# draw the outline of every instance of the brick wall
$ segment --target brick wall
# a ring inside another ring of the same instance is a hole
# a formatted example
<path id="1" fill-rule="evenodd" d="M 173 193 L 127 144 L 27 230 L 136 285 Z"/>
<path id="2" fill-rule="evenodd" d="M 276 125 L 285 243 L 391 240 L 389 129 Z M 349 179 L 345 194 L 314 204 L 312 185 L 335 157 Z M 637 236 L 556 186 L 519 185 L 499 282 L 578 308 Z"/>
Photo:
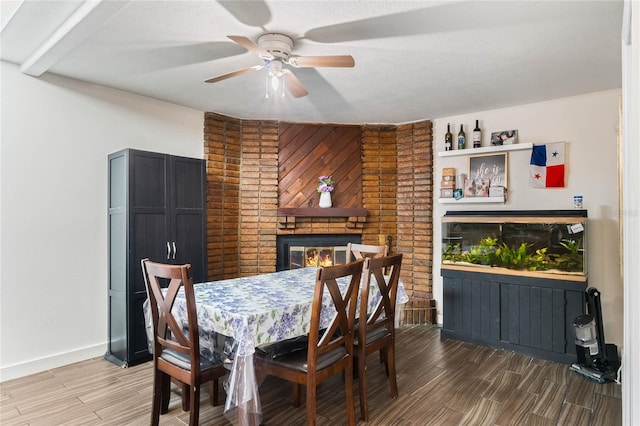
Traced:
<path id="1" fill-rule="evenodd" d="M 404 283 L 410 283 L 407 287 L 413 297 L 420 299 L 432 299 L 432 228 L 433 224 L 432 215 L 433 210 L 432 199 L 433 186 L 432 181 L 432 123 L 427 121 L 399 126 L 397 129 L 398 159 L 397 165 L 398 181 L 397 197 L 398 203 L 397 218 L 398 236 L 397 251 L 403 253 L 402 275 Z"/>
<path id="2" fill-rule="evenodd" d="M 205 113 L 204 149 L 207 162 L 208 184 L 208 255 L 210 280 L 250 275 L 275 271 L 276 261 L 276 236 L 294 234 L 361 234 L 364 244 L 379 244 L 391 236 L 391 252 L 404 252 L 402 271 L 403 281 L 411 297 L 417 299 L 432 299 L 432 269 L 432 123 L 427 121 L 398 126 L 388 125 L 362 125 L 362 206 L 368 210 L 366 221 L 353 227 L 346 218 L 295 218 L 295 228 L 278 227 L 278 122 L 270 121 L 240 120 L 211 113 Z"/>
<path id="3" fill-rule="evenodd" d="M 239 271 L 239 276 L 247 276 L 276 271 L 276 247 L 278 176 L 278 123 L 273 121 L 255 121 L 245 120 L 242 125 L 241 172 L 240 197 L 240 226 L 238 238 L 240 244 Z"/>
<path id="4" fill-rule="evenodd" d="M 240 212 L 239 204 L 240 200 L 241 134 L 241 120 L 231 118 L 212 113 L 206 113 L 204 119 L 204 152 L 207 165 L 207 236 L 208 280 L 216 280 L 237 277 L 239 272 L 239 235 Z"/>
<path id="5" fill-rule="evenodd" d="M 363 126 L 362 147 L 363 179 L 363 207 L 369 210 L 367 220 L 363 230 L 362 243 L 376 245 L 381 243 L 387 244 L 386 236 L 391 236 L 390 252 L 397 253 L 397 198 L 396 194 L 397 188 L 397 139 L 395 126 Z"/>

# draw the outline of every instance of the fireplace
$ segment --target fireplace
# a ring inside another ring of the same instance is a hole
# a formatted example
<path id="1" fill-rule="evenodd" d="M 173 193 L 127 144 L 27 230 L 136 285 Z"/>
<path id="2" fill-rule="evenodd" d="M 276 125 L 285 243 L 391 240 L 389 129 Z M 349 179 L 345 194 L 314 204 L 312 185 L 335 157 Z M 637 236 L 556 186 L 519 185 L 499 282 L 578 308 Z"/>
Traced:
<path id="1" fill-rule="evenodd" d="M 314 234 L 312 235 L 285 235 L 277 236 L 276 246 L 277 248 L 277 262 L 276 267 L 278 271 L 310 266 L 329 266 L 347 263 L 347 246 L 348 242 L 361 244 L 361 234 Z"/>

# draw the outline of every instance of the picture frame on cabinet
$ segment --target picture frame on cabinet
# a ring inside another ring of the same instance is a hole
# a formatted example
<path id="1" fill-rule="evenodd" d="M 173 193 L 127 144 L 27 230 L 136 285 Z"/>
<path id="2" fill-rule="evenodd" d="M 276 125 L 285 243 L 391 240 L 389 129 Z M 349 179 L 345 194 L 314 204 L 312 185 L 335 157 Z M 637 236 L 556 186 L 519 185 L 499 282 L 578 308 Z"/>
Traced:
<path id="1" fill-rule="evenodd" d="M 503 153 L 478 155 L 469 157 L 469 173 L 468 175 L 472 181 L 485 183 L 487 179 L 490 187 L 497 186 L 507 187 L 508 156 L 506 152 Z"/>
<path id="2" fill-rule="evenodd" d="M 518 139 L 518 130 L 505 130 L 507 131 L 492 132 L 491 137 L 491 146 L 496 146 L 509 145 L 517 143 Z"/>

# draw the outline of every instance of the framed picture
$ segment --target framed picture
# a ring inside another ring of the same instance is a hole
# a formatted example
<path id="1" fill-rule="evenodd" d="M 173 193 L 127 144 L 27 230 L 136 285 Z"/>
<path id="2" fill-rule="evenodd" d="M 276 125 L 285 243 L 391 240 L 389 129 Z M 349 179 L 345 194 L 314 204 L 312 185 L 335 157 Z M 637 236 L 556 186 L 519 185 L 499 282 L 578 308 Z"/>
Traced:
<path id="1" fill-rule="evenodd" d="M 508 131 L 493 132 L 491 135 L 491 146 L 496 146 L 513 144 L 517 143 L 518 135 L 517 130 L 506 130 Z"/>
<path id="2" fill-rule="evenodd" d="M 472 180 L 476 191 L 476 196 L 485 196 L 485 188 L 488 195 L 488 186 L 498 186 L 507 187 L 507 152 L 497 154 L 492 154 L 473 156 L 469 156 L 469 179 Z M 477 194 L 480 190 L 481 194 Z"/>

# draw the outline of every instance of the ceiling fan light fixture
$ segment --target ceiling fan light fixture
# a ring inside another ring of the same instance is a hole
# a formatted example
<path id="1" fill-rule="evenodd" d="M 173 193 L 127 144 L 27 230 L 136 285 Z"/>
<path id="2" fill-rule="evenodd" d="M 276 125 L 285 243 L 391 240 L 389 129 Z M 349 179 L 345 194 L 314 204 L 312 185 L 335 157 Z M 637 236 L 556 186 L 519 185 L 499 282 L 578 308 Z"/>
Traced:
<path id="1" fill-rule="evenodd" d="M 273 60 L 269 62 L 267 66 L 268 70 L 268 74 L 273 77 L 281 77 L 283 74 L 282 62 L 278 60 Z"/>
<path id="2" fill-rule="evenodd" d="M 267 63 L 267 92 L 266 96 L 268 99 L 269 83 L 274 92 L 276 92 L 280 86 L 280 80 L 283 79 L 283 63 L 279 60 L 273 60 Z M 282 82 L 282 86 L 284 90 L 284 82 Z M 284 97 L 284 91 L 283 94 Z"/>
<path id="3" fill-rule="evenodd" d="M 279 85 L 279 80 L 278 76 L 274 75 L 272 75 L 271 78 L 271 86 L 275 92 L 278 89 Z"/>
<path id="4" fill-rule="evenodd" d="M 267 68 L 265 75 L 265 97 L 269 98 L 270 84 L 274 93 L 282 86 L 283 96 L 285 86 L 295 99 L 309 95 L 302 83 L 293 73 L 290 69 L 282 67 L 285 64 L 297 68 L 332 67 L 355 67 L 355 61 L 351 55 L 311 56 L 291 56 L 294 41 L 291 37 L 278 33 L 266 33 L 258 38 L 257 43 L 246 37 L 230 35 L 226 37 L 265 60 L 263 65 L 242 69 L 205 80 L 206 83 L 213 83 L 250 72 Z M 282 77 L 282 85 L 279 84 Z"/>

